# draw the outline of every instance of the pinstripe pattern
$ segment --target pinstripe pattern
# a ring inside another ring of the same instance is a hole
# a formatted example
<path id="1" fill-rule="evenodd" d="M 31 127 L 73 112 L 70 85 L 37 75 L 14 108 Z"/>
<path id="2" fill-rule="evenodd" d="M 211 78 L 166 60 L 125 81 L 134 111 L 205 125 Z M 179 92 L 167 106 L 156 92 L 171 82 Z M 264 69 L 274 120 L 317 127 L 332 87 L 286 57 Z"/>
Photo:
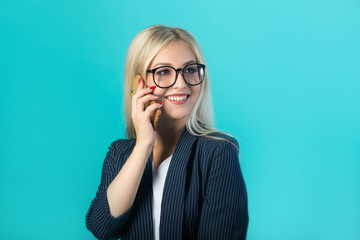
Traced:
<path id="1" fill-rule="evenodd" d="M 246 239 L 248 220 L 247 192 L 239 164 L 238 151 L 228 142 L 193 136 L 185 129 L 177 144 L 166 178 L 164 188 L 160 221 L 160 239 Z M 112 143 L 106 156 L 103 166 L 101 182 L 95 197 L 86 215 L 86 224 L 88 229 L 97 237 L 101 239 L 111 239 L 115 238 L 130 239 L 154 239 L 152 213 L 152 159 L 149 157 L 133 206 L 128 211 L 117 218 L 112 217 L 109 213 L 106 192 L 108 186 L 120 170 L 134 148 L 136 139 L 126 140 L 121 139 Z M 237 139 L 217 133 L 213 136 L 220 136 L 229 140 L 238 145 Z"/>

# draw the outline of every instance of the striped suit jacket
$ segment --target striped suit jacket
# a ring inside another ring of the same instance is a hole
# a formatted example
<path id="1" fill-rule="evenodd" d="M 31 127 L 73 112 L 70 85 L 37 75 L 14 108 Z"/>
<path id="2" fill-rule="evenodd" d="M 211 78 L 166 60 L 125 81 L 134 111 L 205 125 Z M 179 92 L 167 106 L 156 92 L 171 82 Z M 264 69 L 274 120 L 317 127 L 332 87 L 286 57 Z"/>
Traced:
<path id="1" fill-rule="evenodd" d="M 248 216 L 247 193 L 240 167 L 237 149 L 227 141 L 217 140 L 191 135 L 185 128 L 178 142 L 169 167 L 165 182 L 161 207 L 160 228 L 160 239 L 167 239 L 171 240 L 184 239 L 246 239 L 249 218 Z M 86 215 L 86 226 L 98 239 L 154 239 L 152 208 L 152 157 L 148 159 L 133 206 L 126 212 L 116 218 L 110 215 L 106 191 L 108 186 L 116 176 L 131 153 L 135 145 L 136 139 L 120 139 L 111 144 L 103 164 L 101 182 L 95 197 Z M 224 137 L 238 146 L 238 142 L 233 138 L 224 134 L 216 133 L 210 135 Z"/>

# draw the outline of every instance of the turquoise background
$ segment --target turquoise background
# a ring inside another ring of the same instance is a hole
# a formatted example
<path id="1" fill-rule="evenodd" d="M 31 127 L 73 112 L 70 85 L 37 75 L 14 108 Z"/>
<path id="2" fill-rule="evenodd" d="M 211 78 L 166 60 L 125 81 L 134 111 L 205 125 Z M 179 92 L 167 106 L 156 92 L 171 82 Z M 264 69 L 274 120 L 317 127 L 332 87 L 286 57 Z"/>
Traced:
<path id="1" fill-rule="evenodd" d="M 0 239 L 95 239 L 85 226 L 85 215 L 99 184 L 102 164 L 111 142 L 124 137 L 124 122 L 122 106 L 124 65 L 126 52 L 131 40 L 139 31 L 153 24 L 164 24 L 186 28 L 198 39 L 206 58 L 212 81 L 212 89 L 217 127 L 236 136 L 241 146 L 241 164 L 248 191 L 250 221 L 247 239 L 300 239 L 360 239 L 360 45 L 360 2 L 356 0 L 238 1 L 100 1 L 48 1 L 0 0 L 0 184 Z"/>

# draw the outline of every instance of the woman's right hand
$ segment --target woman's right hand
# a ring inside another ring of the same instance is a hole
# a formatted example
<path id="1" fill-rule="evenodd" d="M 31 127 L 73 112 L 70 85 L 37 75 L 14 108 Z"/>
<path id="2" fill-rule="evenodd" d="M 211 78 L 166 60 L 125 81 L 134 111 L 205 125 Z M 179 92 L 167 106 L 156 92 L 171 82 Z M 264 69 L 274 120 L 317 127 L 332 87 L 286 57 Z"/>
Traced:
<path id="1" fill-rule="evenodd" d="M 156 135 L 150 120 L 151 114 L 157 109 L 161 108 L 162 105 L 158 103 L 152 104 L 144 110 L 145 104 L 149 101 L 158 99 L 158 97 L 152 94 L 154 88 L 144 88 L 144 84 L 141 80 L 135 93 L 132 97 L 132 109 L 131 116 L 135 128 L 137 140 L 136 139 L 136 144 L 132 152 L 116 176 L 111 182 L 106 191 L 110 214 L 116 218 L 130 209 L 134 202 L 144 171 L 147 161 L 155 143 Z M 110 171 L 112 175 L 115 171 Z M 108 180 L 107 175 L 104 179 Z"/>
<path id="2" fill-rule="evenodd" d="M 137 89 L 136 93 L 132 97 L 132 111 L 131 115 L 134 126 L 136 133 L 136 144 L 147 146 L 152 148 L 155 142 L 156 134 L 152 125 L 150 119 L 151 114 L 156 110 L 162 107 L 162 103 L 153 104 L 149 105 L 145 110 L 144 108 L 145 104 L 149 101 L 158 99 L 158 96 L 151 94 L 156 86 L 145 88 L 143 81 L 139 80 L 140 82 Z"/>

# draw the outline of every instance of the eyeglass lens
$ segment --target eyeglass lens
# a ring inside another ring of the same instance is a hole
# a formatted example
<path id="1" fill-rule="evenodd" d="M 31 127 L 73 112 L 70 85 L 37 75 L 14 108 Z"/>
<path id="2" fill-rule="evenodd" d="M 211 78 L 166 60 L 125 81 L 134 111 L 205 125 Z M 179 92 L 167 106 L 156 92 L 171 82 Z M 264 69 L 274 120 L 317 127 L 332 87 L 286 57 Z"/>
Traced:
<path id="1" fill-rule="evenodd" d="M 176 70 L 172 68 L 168 67 L 160 67 L 155 71 L 154 75 L 154 79 L 157 85 L 161 86 L 162 87 L 166 87 L 170 86 L 175 82 L 176 78 Z M 199 83 L 203 80 L 204 76 L 204 70 L 201 65 L 196 64 L 192 64 L 187 66 L 183 69 L 183 75 L 185 79 L 186 82 L 191 85 L 195 85 Z"/>

